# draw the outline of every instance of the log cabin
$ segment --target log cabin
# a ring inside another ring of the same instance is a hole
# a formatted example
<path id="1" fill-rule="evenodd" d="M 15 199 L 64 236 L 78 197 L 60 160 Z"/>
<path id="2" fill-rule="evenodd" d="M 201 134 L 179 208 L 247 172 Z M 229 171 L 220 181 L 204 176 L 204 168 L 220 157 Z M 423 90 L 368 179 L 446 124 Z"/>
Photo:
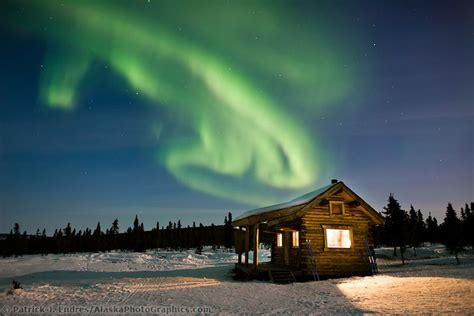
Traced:
<path id="1" fill-rule="evenodd" d="M 245 212 L 233 220 L 235 249 L 238 256 L 236 272 L 249 276 L 267 276 L 273 281 L 290 281 L 296 278 L 313 278 L 318 280 L 321 278 L 376 274 L 377 269 L 373 248 L 374 241 L 372 231 L 373 227 L 383 223 L 383 216 L 368 204 L 341 181 L 333 179 L 329 185 L 303 195 L 291 201 Z M 259 262 L 259 245 L 263 240 L 271 245 L 271 260 L 267 262 Z M 253 258 L 251 263 L 248 254 L 253 251 Z"/>

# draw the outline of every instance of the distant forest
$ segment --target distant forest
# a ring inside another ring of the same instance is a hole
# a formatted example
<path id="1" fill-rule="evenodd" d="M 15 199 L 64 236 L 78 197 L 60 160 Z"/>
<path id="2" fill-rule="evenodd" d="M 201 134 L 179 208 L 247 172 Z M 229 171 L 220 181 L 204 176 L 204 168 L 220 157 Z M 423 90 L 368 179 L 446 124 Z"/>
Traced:
<path id="1" fill-rule="evenodd" d="M 21 233 L 19 224 L 15 223 L 13 228 L 4 240 L 0 240 L 0 256 L 16 256 L 24 254 L 40 254 L 108 251 L 112 250 L 143 251 L 156 248 L 183 249 L 195 248 L 198 253 L 206 246 L 233 248 L 232 215 L 230 211 L 224 219 L 224 225 L 215 225 L 205 226 L 201 223 L 197 225 L 182 227 L 180 220 L 174 223 L 170 221 L 166 227 L 162 226 L 157 222 L 156 227 L 149 231 L 144 231 L 144 226 L 136 216 L 132 226 L 120 234 L 118 219 L 114 220 L 104 231 L 99 222 L 93 231 L 88 228 L 83 231 L 76 231 L 69 222 L 65 228 L 56 229 L 53 236 L 47 236 L 46 231 L 38 229 L 34 235 L 29 234 L 25 231 Z M 394 257 L 399 252 L 404 263 L 404 250 L 408 247 L 418 248 L 426 242 L 444 244 L 458 261 L 458 253 L 462 251 L 467 247 L 474 247 L 474 203 L 466 204 L 460 211 L 460 217 L 449 202 L 443 222 L 439 224 L 437 219 L 429 214 L 425 220 L 422 211 L 411 206 L 409 211 L 404 210 L 391 193 L 382 213 L 385 220 L 384 225 L 378 226 L 374 229 L 373 234 L 376 246 L 392 246 L 394 250 Z"/>
<path id="2" fill-rule="evenodd" d="M 201 222 L 198 226 L 194 221 L 192 226 L 183 227 L 180 220 L 174 223 L 170 221 L 166 227 L 162 226 L 157 222 L 156 227 L 149 231 L 145 231 L 144 226 L 136 216 L 132 226 L 123 233 L 119 233 L 119 223 L 117 219 L 112 222 L 109 228 L 104 231 L 99 222 L 94 230 L 87 228 L 83 231 L 76 231 L 69 222 L 65 228 L 56 229 L 53 236 L 47 236 L 45 228 L 41 232 L 38 228 L 35 235 L 30 235 L 25 231 L 21 234 L 19 224 L 15 223 L 13 228 L 5 239 L 0 241 L 0 255 L 5 256 L 15 256 L 26 254 L 70 253 L 79 252 L 94 252 L 116 250 L 123 250 L 140 252 L 156 248 L 181 249 L 196 248 L 197 253 L 201 251 L 203 246 L 222 247 L 232 248 L 233 244 L 232 215 L 230 211 L 224 220 L 224 225 L 216 225 L 204 226 Z"/>

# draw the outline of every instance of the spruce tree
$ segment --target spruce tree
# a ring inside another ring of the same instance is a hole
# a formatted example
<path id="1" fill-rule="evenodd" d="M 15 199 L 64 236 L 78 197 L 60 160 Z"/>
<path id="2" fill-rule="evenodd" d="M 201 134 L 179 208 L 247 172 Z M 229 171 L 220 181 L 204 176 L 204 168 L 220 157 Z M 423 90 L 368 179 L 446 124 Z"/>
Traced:
<path id="1" fill-rule="evenodd" d="M 419 237 L 418 242 L 424 246 L 424 242 L 426 237 L 426 228 L 424 220 L 423 215 L 420 209 L 417 212 L 417 225 L 418 239 Z"/>
<path id="2" fill-rule="evenodd" d="M 231 212 L 228 212 L 228 216 L 226 216 L 224 221 L 225 227 L 225 237 L 224 244 L 225 242 L 225 247 L 230 248 L 232 247 L 233 243 L 233 233 L 232 220 L 232 216 Z"/>
<path id="3" fill-rule="evenodd" d="M 404 264 L 404 254 L 406 245 L 407 237 L 407 218 L 408 216 L 405 210 L 401 209 L 399 202 L 394 198 L 393 194 L 389 195 L 388 203 L 386 207 L 384 207 L 385 223 L 385 231 L 387 235 L 387 239 L 391 244 L 394 248 L 393 256 L 396 256 L 396 247 L 398 246 L 401 254 L 402 264 Z"/>
<path id="4" fill-rule="evenodd" d="M 414 255 L 416 258 L 416 247 L 418 247 L 420 242 L 418 241 L 420 240 L 418 228 L 418 215 L 416 211 L 413 206 L 412 204 L 410 207 L 408 221 L 408 229 L 409 233 L 408 235 L 409 239 L 408 242 L 411 247 L 413 247 Z"/>
<path id="5" fill-rule="evenodd" d="M 20 227 L 18 223 L 15 223 L 14 226 L 13 230 L 13 234 L 16 236 L 19 236 L 21 234 L 20 231 Z"/>
<path id="6" fill-rule="evenodd" d="M 99 221 L 93 234 L 93 236 L 99 237 L 97 236 L 100 236 L 102 233 L 100 223 Z"/>
<path id="7" fill-rule="evenodd" d="M 445 218 L 441 228 L 442 236 L 442 242 L 450 252 L 454 254 L 457 264 L 461 263 L 460 262 L 458 257 L 458 253 L 462 250 L 461 238 L 462 234 L 461 229 L 462 229 L 461 222 L 457 216 L 456 212 L 453 207 L 451 203 L 448 203 Z"/>
<path id="8" fill-rule="evenodd" d="M 466 203 L 464 208 L 461 209 L 461 213 L 462 229 L 463 233 L 462 240 L 463 245 L 474 247 L 474 219 L 473 212 L 470 208 L 468 204 L 469 203 Z"/>
<path id="9" fill-rule="evenodd" d="M 115 219 L 113 222 L 111 227 L 109 231 L 110 234 L 115 235 L 119 233 L 118 219 Z"/>
<path id="10" fill-rule="evenodd" d="M 139 222 L 137 214 L 136 216 L 133 223 L 133 232 L 137 232 L 139 229 Z"/>
<path id="11" fill-rule="evenodd" d="M 64 230 L 64 234 L 66 237 L 70 237 L 71 235 L 71 231 L 72 231 L 70 223 L 67 223 L 66 229 L 65 227 Z"/>
<path id="12" fill-rule="evenodd" d="M 466 245 L 468 245 L 474 248 L 474 211 L 473 209 L 474 205 L 471 201 L 471 208 L 466 202 L 465 209 L 465 216 L 466 218 L 464 223 L 463 224 L 464 240 Z"/>
<path id="13" fill-rule="evenodd" d="M 429 215 L 426 220 L 426 230 L 427 240 L 432 244 L 438 242 L 438 226 L 436 218 L 435 218 L 431 216 L 431 212 L 429 212 Z"/>
<path id="14" fill-rule="evenodd" d="M 435 242 L 439 242 L 440 240 L 440 230 L 438 222 L 436 217 L 433 217 L 433 223 L 435 236 L 434 234 L 435 240 Z"/>

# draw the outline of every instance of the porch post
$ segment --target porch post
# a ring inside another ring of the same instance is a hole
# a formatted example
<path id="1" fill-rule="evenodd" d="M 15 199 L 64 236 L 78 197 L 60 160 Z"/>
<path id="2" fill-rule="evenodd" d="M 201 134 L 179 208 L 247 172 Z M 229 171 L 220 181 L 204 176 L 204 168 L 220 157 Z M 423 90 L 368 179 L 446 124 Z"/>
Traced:
<path id="1" fill-rule="evenodd" d="M 256 268 L 259 262 L 258 261 L 258 257 L 259 247 L 258 249 L 259 243 L 259 223 L 257 222 L 254 226 L 254 252 L 253 263 L 255 268 Z"/>
<path id="2" fill-rule="evenodd" d="M 245 240 L 245 265 L 247 265 L 248 267 L 249 259 L 248 261 L 249 251 L 249 228 L 251 227 L 247 226 L 246 225 Z"/>
<path id="3" fill-rule="evenodd" d="M 241 264 L 242 262 L 242 239 L 243 231 L 241 225 L 239 228 L 239 233 L 236 235 L 239 237 L 235 239 L 237 239 L 235 243 L 239 245 L 238 260 L 238 264 Z"/>

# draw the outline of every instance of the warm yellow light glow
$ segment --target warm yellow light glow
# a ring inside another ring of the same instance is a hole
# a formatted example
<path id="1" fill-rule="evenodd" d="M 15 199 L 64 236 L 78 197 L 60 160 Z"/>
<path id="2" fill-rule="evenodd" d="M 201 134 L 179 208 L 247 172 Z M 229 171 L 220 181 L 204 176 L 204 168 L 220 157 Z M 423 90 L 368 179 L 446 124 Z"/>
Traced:
<path id="1" fill-rule="evenodd" d="M 293 233 L 292 231 L 292 243 L 293 247 L 299 247 L 299 233 L 298 231 L 294 231 Z"/>
<path id="2" fill-rule="evenodd" d="M 277 236 L 277 247 L 281 247 L 283 246 L 282 237 L 282 233 L 278 233 Z"/>
<path id="3" fill-rule="evenodd" d="M 351 243 L 350 230 L 344 229 L 326 229 L 326 234 L 327 248 L 349 248 L 351 247 Z"/>
<path id="4" fill-rule="evenodd" d="M 473 309 L 472 299 L 466 299 L 466 295 L 460 295 L 457 293 L 471 293 L 472 283 L 472 279 L 466 279 L 447 277 L 420 277 L 415 273 L 406 271 L 407 273 L 398 277 L 380 274 L 375 276 L 345 279 L 336 285 L 349 302 L 353 302 L 354 307 L 375 314 L 439 314 L 443 311 L 439 309 L 445 306 L 456 306 L 456 310 L 461 314 L 469 314 Z M 444 303 L 439 303 L 439 297 L 447 297 L 448 302 Z M 449 309 L 443 309 L 445 312 Z"/>

